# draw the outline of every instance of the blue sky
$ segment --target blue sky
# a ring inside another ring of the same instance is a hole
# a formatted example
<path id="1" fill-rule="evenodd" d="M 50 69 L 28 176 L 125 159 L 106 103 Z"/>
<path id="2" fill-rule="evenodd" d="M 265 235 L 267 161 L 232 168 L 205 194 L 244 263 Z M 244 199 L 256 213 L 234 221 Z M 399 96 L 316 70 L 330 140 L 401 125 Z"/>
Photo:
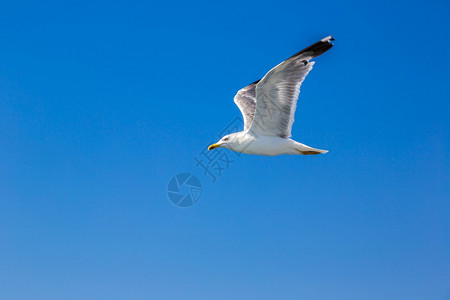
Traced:
<path id="1" fill-rule="evenodd" d="M 0 20 L 0 299 L 448 299 L 450 295 L 450 149 L 449 92 L 450 5 L 448 1 L 381 1 L 238 1 L 216 2 L 204 1 L 159 3 L 127 1 L 2 1 Z M 195 164 L 194 158 L 240 113 L 232 101 L 237 90 L 261 77 L 272 67 L 302 48 L 330 34 L 336 36 L 335 46 L 320 58 L 302 86 L 292 137 L 310 146 L 331 150 L 327 155 L 265 157 L 242 155 L 213 183 Z M 199 178 L 203 186 L 201 200 L 194 206 L 183 210 L 169 203 L 166 186 L 174 174 L 188 171 Z"/>

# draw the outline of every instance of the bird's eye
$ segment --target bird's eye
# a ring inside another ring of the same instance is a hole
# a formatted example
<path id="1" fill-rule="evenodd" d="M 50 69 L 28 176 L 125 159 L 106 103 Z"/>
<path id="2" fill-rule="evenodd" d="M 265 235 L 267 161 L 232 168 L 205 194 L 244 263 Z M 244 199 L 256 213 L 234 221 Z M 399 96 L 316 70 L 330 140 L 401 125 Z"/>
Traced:
<path id="1" fill-rule="evenodd" d="M 225 137 L 224 136 L 223 141 L 228 141 L 229 139 L 229 137 Z"/>

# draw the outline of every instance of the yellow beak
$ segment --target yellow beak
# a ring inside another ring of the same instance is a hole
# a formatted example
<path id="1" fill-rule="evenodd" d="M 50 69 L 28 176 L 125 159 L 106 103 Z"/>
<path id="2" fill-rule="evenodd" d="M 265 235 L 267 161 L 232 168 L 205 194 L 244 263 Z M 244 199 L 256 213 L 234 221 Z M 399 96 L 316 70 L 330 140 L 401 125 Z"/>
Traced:
<path id="1" fill-rule="evenodd" d="M 208 147 L 208 150 L 212 150 L 216 148 L 220 147 L 221 144 L 217 143 L 215 144 L 213 144 Z"/>

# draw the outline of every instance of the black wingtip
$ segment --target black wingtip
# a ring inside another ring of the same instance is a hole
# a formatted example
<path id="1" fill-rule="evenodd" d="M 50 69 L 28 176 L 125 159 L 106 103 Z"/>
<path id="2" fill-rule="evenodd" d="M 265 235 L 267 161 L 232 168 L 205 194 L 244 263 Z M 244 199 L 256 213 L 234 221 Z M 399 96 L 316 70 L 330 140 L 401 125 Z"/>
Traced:
<path id="1" fill-rule="evenodd" d="M 250 84 L 251 85 L 258 84 L 261 79 L 259 79 Z"/>
<path id="2" fill-rule="evenodd" d="M 334 37 L 330 35 L 302 50 L 290 57 L 291 58 L 298 56 L 307 52 L 311 52 L 307 54 L 311 56 L 314 58 L 321 55 L 331 48 L 334 45 L 330 42 L 335 40 L 335 38 Z"/>
<path id="3" fill-rule="evenodd" d="M 335 38 L 334 37 L 330 35 L 302 50 L 287 59 L 290 59 L 296 57 L 305 53 L 306 52 L 311 52 L 307 55 L 312 57 L 314 58 L 321 55 L 331 48 L 334 45 L 330 42 L 335 40 Z M 249 85 L 255 85 L 259 83 L 261 79 L 259 79 Z M 309 62 L 306 60 L 302 60 L 303 64 L 305 65 Z"/>

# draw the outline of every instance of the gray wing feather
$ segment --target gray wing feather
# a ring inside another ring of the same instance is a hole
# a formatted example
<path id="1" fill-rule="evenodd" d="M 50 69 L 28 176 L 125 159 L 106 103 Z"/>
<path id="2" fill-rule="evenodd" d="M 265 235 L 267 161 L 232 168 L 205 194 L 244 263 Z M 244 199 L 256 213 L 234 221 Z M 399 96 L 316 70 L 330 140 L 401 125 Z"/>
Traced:
<path id="1" fill-rule="evenodd" d="M 300 55 L 287 60 L 270 70 L 256 86 L 256 107 L 252 124 L 250 130 L 256 134 L 274 136 L 278 136 L 286 138 L 291 136 L 291 130 L 294 119 L 297 101 L 300 91 L 300 87 L 303 81 L 315 63 L 307 61 L 313 57 L 307 57 Z"/>
<path id="2" fill-rule="evenodd" d="M 269 71 L 262 79 L 257 81 L 238 91 L 234 99 L 244 118 L 244 130 L 248 129 L 256 134 L 274 136 L 278 136 L 286 138 L 291 136 L 291 129 L 293 124 L 296 107 L 301 85 L 305 78 L 311 70 L 314 64 L 310 60 L 321 55 L 330 49 L 334 45 L 330 42 L 334 40 L 333 36 L 328 36 L 304 49 L 295 54 Z"/>
<path id="3" fill-rule="evenodd" d="M 255 89 L 258 82 L 257 81 L 245 87 L 238 91 L 234 98 L 234 101 L 240 110 L 244 119 L 244 130 L 248 129 L 252 123 L 254 117 L 256 106 L 256 91 Z"/>

